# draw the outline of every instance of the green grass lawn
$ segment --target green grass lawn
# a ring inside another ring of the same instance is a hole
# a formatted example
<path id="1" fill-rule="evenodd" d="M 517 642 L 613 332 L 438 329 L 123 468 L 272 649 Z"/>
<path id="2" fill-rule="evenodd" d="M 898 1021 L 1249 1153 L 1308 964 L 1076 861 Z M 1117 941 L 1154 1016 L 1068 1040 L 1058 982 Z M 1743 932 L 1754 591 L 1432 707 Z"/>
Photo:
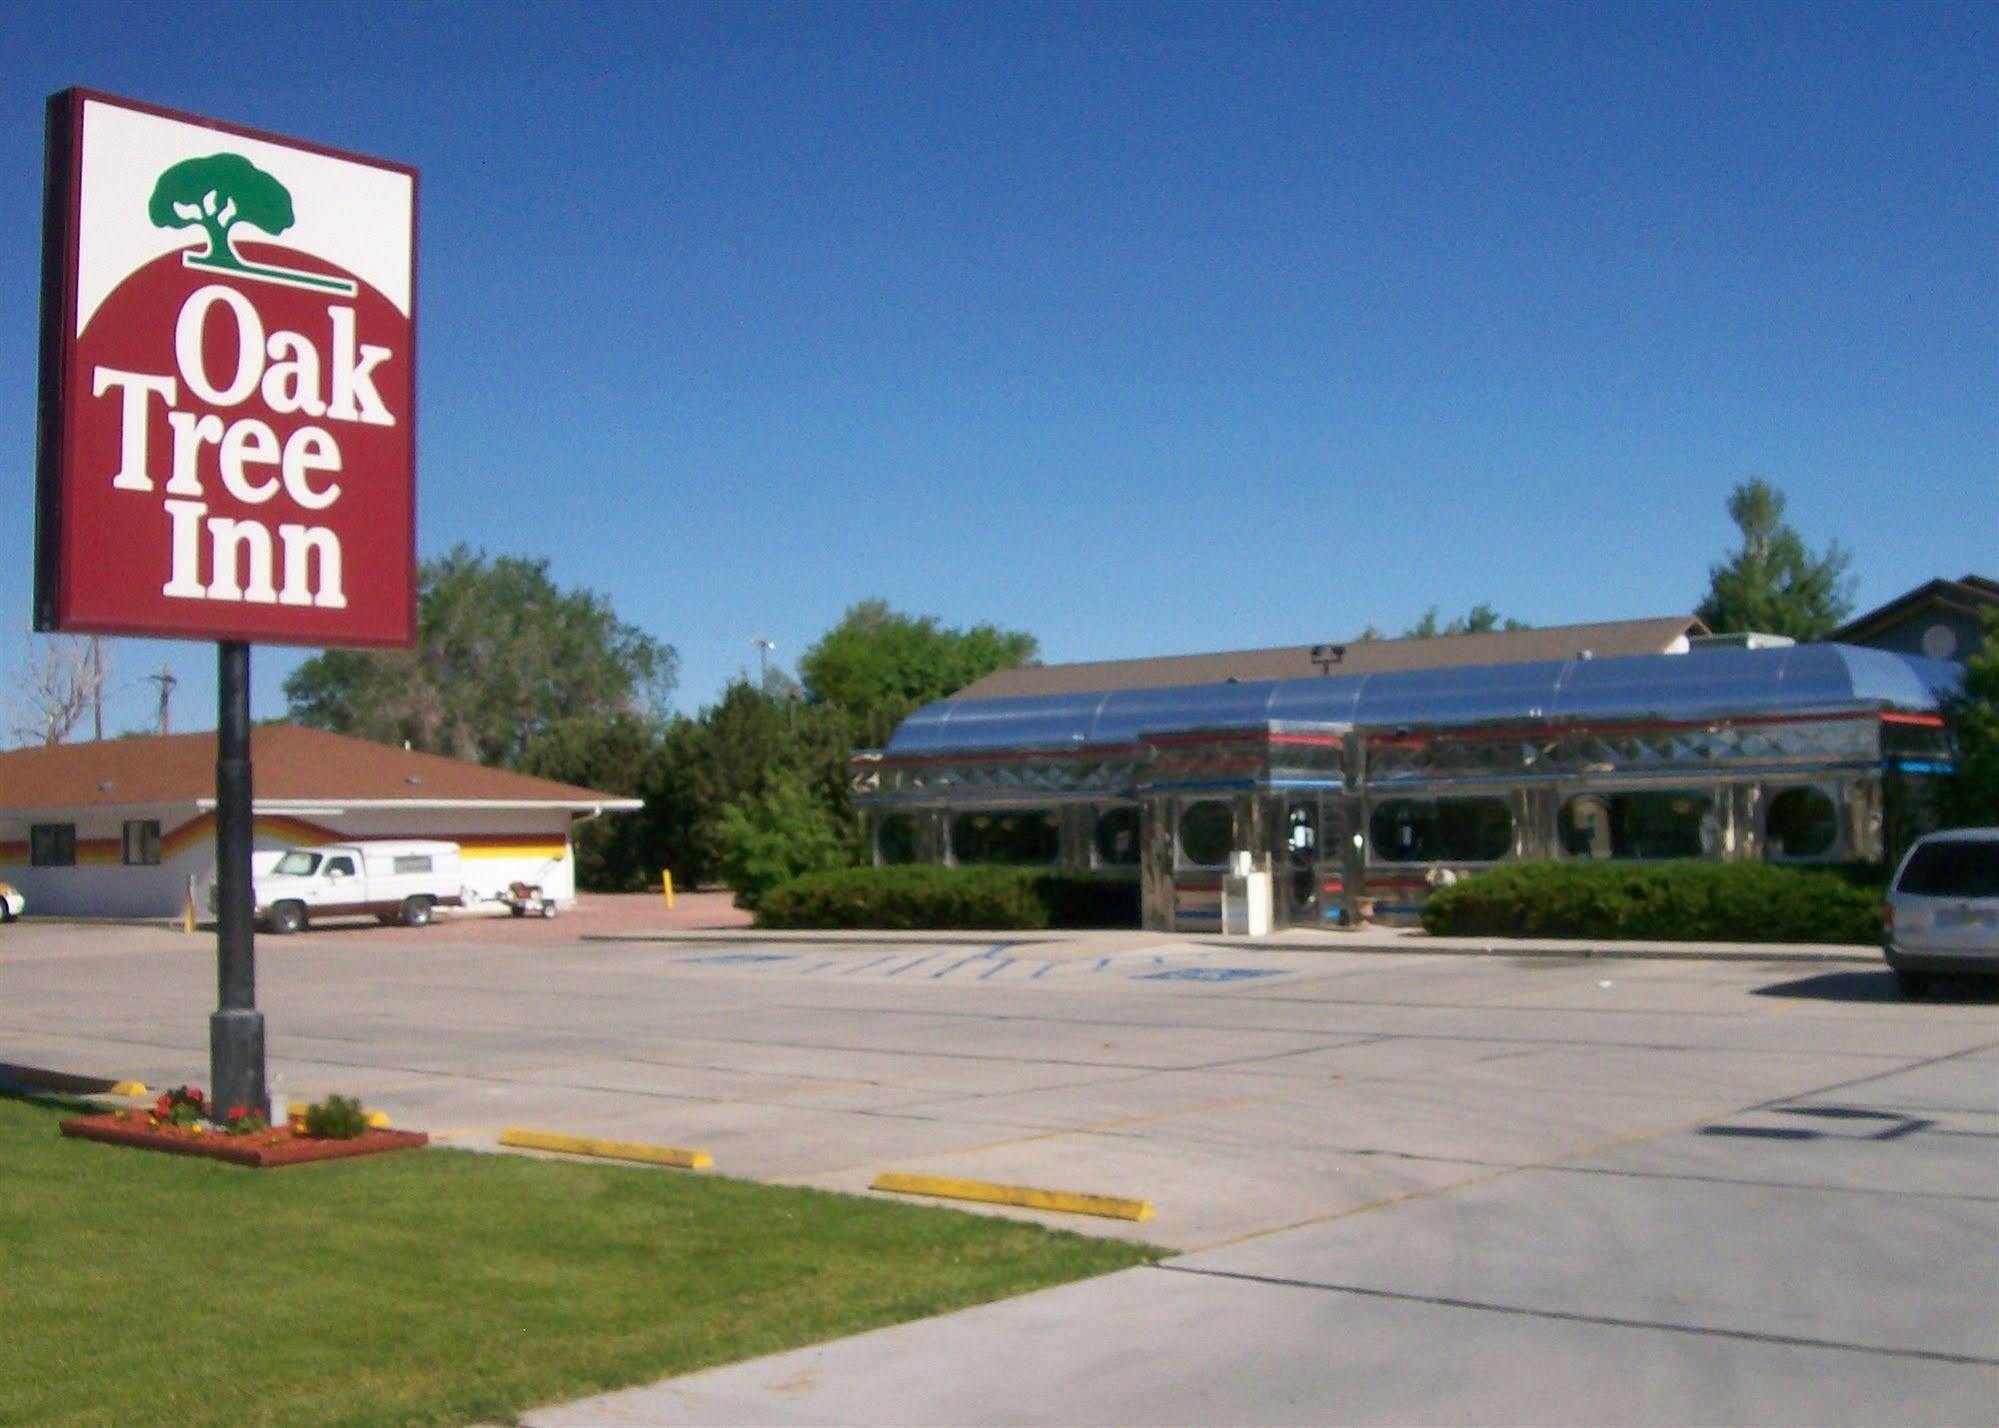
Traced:
<path id="1" fill-rule="evenodd" d="M 75 1108 L 0 1097 L 0 1424 L 452 1424 L 508 1420 L 533 1406 L 831 1338 L 1148 1261 L 1152 1250 L 957 1212 L 692 1174 L 431 1150 L 265 1171 L 59 1138 L 56 1122 Z"/>

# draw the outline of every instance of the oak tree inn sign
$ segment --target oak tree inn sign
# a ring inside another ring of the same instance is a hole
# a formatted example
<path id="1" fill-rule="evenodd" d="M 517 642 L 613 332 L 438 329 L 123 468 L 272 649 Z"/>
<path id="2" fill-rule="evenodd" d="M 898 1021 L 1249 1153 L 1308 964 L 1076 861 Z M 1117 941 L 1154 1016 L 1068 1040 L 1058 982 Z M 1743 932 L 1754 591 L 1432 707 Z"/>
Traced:
<path id="1" fill-rule="evenodd" d="M 414 641 L 414 241 L 416 174 L 409 168 L 74 89 L 50 100 L 35 627 L 55 631 L 327 646 L 406 647 Z"/>

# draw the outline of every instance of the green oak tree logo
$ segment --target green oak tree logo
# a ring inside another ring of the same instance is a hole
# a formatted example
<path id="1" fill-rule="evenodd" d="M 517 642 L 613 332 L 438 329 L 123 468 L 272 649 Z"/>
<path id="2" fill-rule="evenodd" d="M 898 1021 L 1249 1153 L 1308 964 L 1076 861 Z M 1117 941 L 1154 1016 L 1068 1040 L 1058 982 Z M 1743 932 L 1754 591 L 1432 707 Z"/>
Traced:
<path id="1" fill-rule="evenodd" d="M 208 245 L 204 252 L 184 252 L 183 262 L 188 266 L 353 296 L 356 285 L 346 280 L 244 261 L 233 246 L 233 231 L 243 223 L 276 238 L 296 222 L 292 196 L 282 183 L 240 154 L 226 152 L 184 160 L 166 169 L 157 179 L 148 207 L 148 216 L 157 228 L 202 228 Z"/>

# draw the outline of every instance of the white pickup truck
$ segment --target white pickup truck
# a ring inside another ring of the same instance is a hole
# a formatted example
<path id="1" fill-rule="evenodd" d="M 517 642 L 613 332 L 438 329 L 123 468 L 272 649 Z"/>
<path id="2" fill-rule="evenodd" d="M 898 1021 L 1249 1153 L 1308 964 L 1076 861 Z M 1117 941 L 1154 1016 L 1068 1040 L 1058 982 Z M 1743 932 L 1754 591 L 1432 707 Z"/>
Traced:
<path id="1" fill-rule="evenodd" d="M 258 869 L 253 876 L 255 916 L 275 934 L 290 934 L 320 919 L 372 915 L 384 922 L 416 927 L 428 924 L 434 907 L 463 905 L 462 852 L 457 843 L 425 840 L 360 840 L 311 848 L 294 848 L 285 852 L 268 871 Z"/>

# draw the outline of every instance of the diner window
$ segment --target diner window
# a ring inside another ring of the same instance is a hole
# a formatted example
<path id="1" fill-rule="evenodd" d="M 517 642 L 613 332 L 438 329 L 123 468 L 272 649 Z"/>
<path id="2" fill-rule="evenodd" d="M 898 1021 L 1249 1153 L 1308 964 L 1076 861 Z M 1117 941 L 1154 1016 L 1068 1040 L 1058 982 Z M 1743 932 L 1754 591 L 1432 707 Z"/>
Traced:
<path id="1" fill-rule="evenodd" d="M 1045 810 L 962 813 L 952 820 L 951 834 L 953 857 L 958 864 L 992 864 L 1035 865 L 1053 863 L 1058 856 L 1060 841 L 1058 821 L 1053 814 Z"/>
<path id="2" fill-rule="evenodd" d="M 1567 800 L 1560 813 L 1559 830 L 1564 850 L 1572 856 L 1596 859 L 1658 860 L 1701 857 L 1714 851 L 1719 838 L 1710 795 L 1681 789 L 1581 795 Z"/>
<path id="3" fill-rule="evenodd" d="M 30 861 L 32 866 L 70 866 L 75 864 L 75 824 L 34 824 L 30 830 Z"/>
<path id="4" fill-rule="evenodd" d="M 1794 787 L 1779 792 L 1770 801 L 1765 818 L 1765 854 L 1769 859 L 1784 861 L 1823 858 L 1832 852 L 1838 840 L 1838 811 L 1833 799 L 1822 789 L 1814 787 Z"/>
<path id="5" fill-rule="evenodd" d="M 1513 847 L 1514 820 L 1506 801 L 1496 798 L 1447 798 L 1434 800 L 1393 799 L 1376 806 L 1370 821 L 1370 843 L 1376 857 L 1389 862 L 1492 862 L 1505 858 Z"/>
<path id="6" fill-rule="evenodd" d="M 1187 863 L 1198 866 L 1222 866 L 1236 846 L 1234 809 L 1226 800 L 1204 800 L 1187 805 L 1181 812 L 1179 823 L 1179 844 L 1181 855 Z"/>
<path id="7" fill-rule="evenodd" d="M 123 823 L 123 863 L 129 866 L 157 866 L 161 860 L 160 843 L 160 823 L 156 820 L 128 820 Z"/>
<path id="8" fill-rule="evenodd" d="M 1107 810 L 1097 818 L 1094 833 L 1094 843 L 1099 865 L 1107 867 L 1133 867 L 1140 862 L 1140 814 L 1137 808 L 1126 807 Z"/>
<path id="9" fill-rule="evenodd" d="M 917 857 L 915 820 L 910 814 L 894 813 L 882 816 L 877 827 L 877 848 L 881 862 L 885 865 L 904 865 L 914 863 Z"/>

